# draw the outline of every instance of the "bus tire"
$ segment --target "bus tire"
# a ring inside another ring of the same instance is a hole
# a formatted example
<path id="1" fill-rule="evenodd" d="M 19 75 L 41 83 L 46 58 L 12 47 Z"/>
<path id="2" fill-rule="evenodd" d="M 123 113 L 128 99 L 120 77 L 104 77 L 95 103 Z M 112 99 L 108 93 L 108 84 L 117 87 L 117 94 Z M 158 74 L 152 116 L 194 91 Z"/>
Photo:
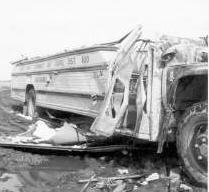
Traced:
<path id="1" fill-rule="evenodd" d="M 30 89 L 27 94 L 26 106 L 27 116 L 29 116 L 33 118 L 35 116 L 36 108 L 36 96 L 35 91 L 34 89 Z"/>
<path id="2" fill-rule="evenodd" d="M 201 102 L 194 105 L 186 109 L 186 110 L 179 123 L 177 134 L 177 150 L 183 165 L 183 169 L 190 179 L 192 181 L 199 185 L 203 186 L 207 186 L 207 164 L 208 160 L 207 156 L 208 134 L 208 110 L 206 102 Z"/>

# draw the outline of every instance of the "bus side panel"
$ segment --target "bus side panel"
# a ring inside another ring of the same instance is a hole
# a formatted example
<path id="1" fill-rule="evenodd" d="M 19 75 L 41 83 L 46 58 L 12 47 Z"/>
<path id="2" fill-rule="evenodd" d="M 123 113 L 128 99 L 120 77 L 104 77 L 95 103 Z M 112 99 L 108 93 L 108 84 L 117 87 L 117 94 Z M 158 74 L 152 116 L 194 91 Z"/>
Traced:
<path id="1" fill-rule="evenodd" d="M 12 75 L 11 86 L 11 97 L 15 99 L 20 101 L 25 102 L 25 94 L 26 88 L 28 84 L 31 84 L 31 80 L 29 76 L 23 75 L 20 76 Z"/>
<path id="2" fill-rule="evenodd" d="M 72 112 L 91 116 L 95 116 L 99 113 L 100 104 L 104 97 L 106 90 L 106 85 L 108 73 L 107 72 L 109 63 L 115 55 L 116 52 L 108 49 L 103 51 L 103 47 L 97 51 L 74 55 L 66 53 L 64 56 L 58 54 L 55 59 L 43 60 L 36 60 L 21 62 L 14 66 L 13 71 L 12 92 L 12 96 L 20 100 L 24 101 L 25 97 L 25 90 L 28 84 L 32 85 L 34 87 L 36 94 L 36 101 L 37 105 L 49 108 Z"/>
<path id="3" fill-rule="evenodd" d="M 96 117 L 99 111 L 100 105 L 101 107 L 102 100 L 92 101 L 94 100 L 90 97 L 84 96 L 82 97 L 77 95 L 54 93 L 56 92 L 41 92 L 37 91 L 36 93 L 37 97 L 37 105 L 42 107 L 54 109 L 64 111 L 72 112 L 74 113 L 92 117 Z"/>
<path id="4" fill-rule="evenodd" d="M 49 108 L 55 109 L 72 112 L 84 115 L 96 117 L 95 116 L 99 113 L 99 109 L 104 96 L 106 91 L 107 70 L 101 69 L 96 69 L 94 70 L 92 69 L 88 71 L 76 71 L 78 72 L 66 71 L 59 72 L 56 74 L 47 74 L 33 75 L 32 80 L 36 90 L 37 105 Z"/>

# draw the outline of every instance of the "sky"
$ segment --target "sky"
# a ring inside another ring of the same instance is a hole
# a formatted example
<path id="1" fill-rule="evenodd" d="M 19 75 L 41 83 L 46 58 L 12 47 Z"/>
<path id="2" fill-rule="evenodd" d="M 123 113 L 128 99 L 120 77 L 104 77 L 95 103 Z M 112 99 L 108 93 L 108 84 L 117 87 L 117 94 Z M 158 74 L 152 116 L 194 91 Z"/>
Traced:
<path id="1" fill-rule="evenodd" d="M 167 34 L 176 36 L 191 37 L 197 37 L 209 34 L 209 0 L 115 0 L 17 0 L 0 0 L 0 80 L 10 80 L 12 67 L 11 62 L 26 57 L 42 56 L 60 52 L 67 49 L 101 43 L 114 41 L 119 39 L 140 23 L 143 27 L 144 31 L 160 34 Z"/>

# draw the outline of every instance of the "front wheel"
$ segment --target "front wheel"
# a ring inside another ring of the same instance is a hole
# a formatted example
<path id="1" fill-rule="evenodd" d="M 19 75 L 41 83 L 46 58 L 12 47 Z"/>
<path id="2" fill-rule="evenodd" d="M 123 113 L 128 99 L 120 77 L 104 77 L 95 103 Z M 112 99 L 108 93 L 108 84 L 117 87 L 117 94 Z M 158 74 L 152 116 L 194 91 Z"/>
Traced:
<path id="1" fill-rule="evenodd" d="M 177 138 L 177 149 L 180 157 L 183 163 L 185 171 L 190 178 L 197 183 L 202 185 L 207 186 L 208 154 L 208 113 L 207 102 L 198 103 L 187 109 L 184 114 L 179 124 Z"/>

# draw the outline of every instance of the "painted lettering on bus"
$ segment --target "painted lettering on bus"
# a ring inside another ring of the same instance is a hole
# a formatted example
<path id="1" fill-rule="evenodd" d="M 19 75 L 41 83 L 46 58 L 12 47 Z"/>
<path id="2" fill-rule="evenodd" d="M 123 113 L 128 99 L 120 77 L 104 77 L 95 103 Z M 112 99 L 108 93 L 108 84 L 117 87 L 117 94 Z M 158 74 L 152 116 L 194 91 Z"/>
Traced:
<path id="1" fill-rule="evenodd" d="M 75 57 L 68 57 L 68 65 L 72 65 L 76 64 L 76 61 Z"/>
<path id="2" fill-rule="evenodd" d="M 82 64 L 89 63 L 89 56 L 87 55 L 85 55 L 81 57 L 81 60 Z"/>

